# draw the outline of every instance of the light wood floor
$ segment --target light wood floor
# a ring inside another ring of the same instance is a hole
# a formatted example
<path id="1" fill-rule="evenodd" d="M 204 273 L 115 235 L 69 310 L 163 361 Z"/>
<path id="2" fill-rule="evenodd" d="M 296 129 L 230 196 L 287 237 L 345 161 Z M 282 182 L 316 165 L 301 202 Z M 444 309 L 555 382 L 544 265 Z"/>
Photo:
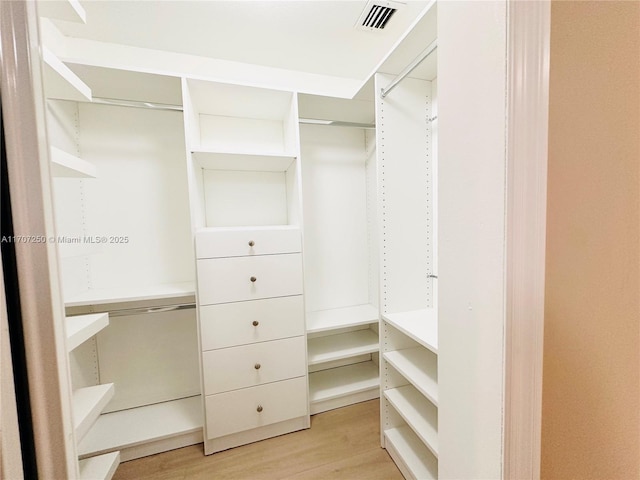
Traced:
<path id="1" fill-rule="evenodd" d="M 312 416 L 310 429 L 239 447 L 205 457 L 201 444 L 123 463 L 118 467 L 114 480 L 257 480 L 403 480 L 401 474 L 385 450 L 380 447 L 379 418 L 379 400 L 373 400 Z"/>

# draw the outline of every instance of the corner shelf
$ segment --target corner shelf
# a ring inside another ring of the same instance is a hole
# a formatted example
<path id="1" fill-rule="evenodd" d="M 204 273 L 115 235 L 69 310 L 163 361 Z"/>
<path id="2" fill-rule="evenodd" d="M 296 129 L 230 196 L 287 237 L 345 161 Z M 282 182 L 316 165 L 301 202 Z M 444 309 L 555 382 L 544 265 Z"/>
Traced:
<path id="1" fill-rule="evenodd" d="M 429 402 L 411 385 L 400 387 L 384 391 L 384 396 L 400 415 L 414 431 L 437 459 L 438 453 L 437 410 L 435 406 Z"/>
<path id="2" fill-rule="evenodd" d="M 378 309 L 372 305 L 365 304 L 354 306 L 310 312 L 306 313 L 307 333 L 315 333 L 328 331 L 342 328 L 377 323 L 379 319 Z"/>
<path id="3" fill-rule="evenodd" d="M 379 397 L 379 366 L 372 361 L 369 361 L 320 371 L 309 374 L 309 392 L 311 407 L 311 415 L 354 403 Z"/>
<path id="4" fill-rule="evenodd" d="M 67 350 L 70 352 L 103 329 L 109 324 L 109 317 L 108 313 L 99 313 L 95 314 L 82 315 L 67 317 L 65 318 L 67 341 Z"/>
<path id="5" fill-rule="evenodd" d="M 314 338 L 308 340 L 308 365 L 313 365 L 347 358 L 379 351 L 379 346 L 378 337 L 374 332 L 368 329 L 351 332 Z"/>
<path id="6" fill-rule="evenodd" d="M 384 435 L 386 442 L 385 446 L 405 477 L 423 480 L 436 480 L 438 477 L 438 468 L 436 459 L 409 427 L 405 425 L 397 428 L 388 429 L 384 431 Z"/>
<path id="7" fill-rule="evenodd" d="M 58 148 L 51 146 L 51 173 L 53 177 L 87 178 L 95 178 L 97 175 L 97 169 L 94 165 L 78 157 L 68 153 Z"/>
<path id="8" fill-rule="evenodd" d="M 90 458 L 79 460 L 80 480 L 111 480 L 120 462 L 120 455 L 118 451 Z"/>
<path id="9" fill-rule="evenodd" d="M 123 462 L 132 459 L 202 442 L 203 416 L 202 401 L 200 395 L 191 397 L 103 414 L 98 419 L 93 427 L 77 447 L 81 459 L 94 455 L 102 454 L 119 450 Z"/>
<path id="10" fill-rule="evenodd" d="M 383 359 L 386 361 L 410 382 L 414 385 L 416 389 L 428 399 L 436 406 L 438 405 L 437 363 L 437 359 L 429 352 L 420 347 L 388 352 L 383 354 Z"/>
<path id="11" fill-rule="evenodd" d="M 434 309 L 424 309 L 419 310 L 390 314 L 383 314 L 381 318 L 403 333 L 433 352 L 437 354 L 438 348 L 438 326 L 437 311 Z"/>
<path id="12" fill-rule="evenodd" d="M 203 150 L 197 150 L 192 152 L 193 157 L 199 167 L 206 169 L 219 170 L 246 171 L 279 172 L 285 172 L 297 158 L 293 155 L 279 154 L 249 153 L 241 152 Z"/>
<path id="13" fill-rule="evenodd" d="M 68 67 L 56 56 L 47 48 L 42 46 L 42 57 L 44 62 L 45 90 L 45 96 L 50 99 L 56 99 L 78 101 L 92 101 L 92 96 L 91 89 Z"/>
<path id="14" fill-rule="evenodd" d="M 78 0 L 62 0 L 58 1 L 44 1 L 38 3 L 38 12 L 39 16 L 54 19 L 75 22 L 86 23 L 86 12 Z"/>
<path id="15" fill-rule="evenodd" d="M 114 387 L 112 383 L 99 385 L 77 389 L 73 393 L 73 408 L 74 426 L 77 440 L 83 438 L 86 434 L 114 395 Z"/>

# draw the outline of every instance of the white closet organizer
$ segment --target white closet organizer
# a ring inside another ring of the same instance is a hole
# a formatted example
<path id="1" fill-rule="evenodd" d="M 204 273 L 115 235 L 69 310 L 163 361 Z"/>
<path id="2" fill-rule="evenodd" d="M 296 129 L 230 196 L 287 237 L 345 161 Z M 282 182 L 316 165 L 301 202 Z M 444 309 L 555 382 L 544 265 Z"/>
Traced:
<path id="1" fill-rule="evenodd" d="M 71 375 L 75 398 L 93 398 L 85 393 L 106 384 L 111 386 L 99 402 L 102 413 L 82 436 L 77 436 L 79 454 L 89 472 L 104 466 L 95 456 L 120 451 L 124 460 L 203 441 L 195 308 L 172 310 L 172 306 L 194 305 L 193 247 L 190 239 L 189 210 L 182 117 L 182 113 L 89 103 L 93 96 L 175 104 L 181 102 L 179 79 L 99 68 L 63 64 L 65 73 L 91 86 L 92 96 L 75 101 L 69 97 L 48 99 L 48 134 L 52 149 L 57 235 L 62 271 L 64 297 L 68 315 L 111 312 L 109 327 L 98 332 L 101 316 L 92 324 L 75 326 L 81 317 L 70 316 L 67 327 L 71 343 L 87 340 L 70 353 Z M 139 85 L 147 86 L 141 93 Z"/>
<path id="2" fill-rule="evenodd" d="M 306 95 L 300 95 L 300 118 L 319 120 L 318 124 L 302 124 L 300 128 L 301 138 L 302 182 L 304 213 L 304 245 L 310 399 L 312 414 L 379 397 L 378 350 L 378 278 L 376 243 L 376 173 L 373 99 L 360 96 L 351 101 Z M 331 121 L 340 122 L 338 126 L 331 125 Z M 357 126 L 368 124 L 369 128 Z"/>
<path id="3" fill-rule="evenodd" d="M 436 304 L 436 205 L 437 145 L 435 137 L 438 111 L 434 108 L 436 93 L 436 60 L 434 52 L 398 84 L 383 98 L 381 90 L 387 88 L 401 71 L 428 45 L 436 39 L 435 4 L 398 51 L 381 69 L 395 74 L 376 74 L 377 157 L 380 174 L 379 195 L 383 213 L 381 217 L 381 241 L 384 246 L 381 252 L 381 359 L 381 430 L 382 442 L 406 478 L 423 479 L 438 479 L 438 322 Z"/>
<path id="4" fill-rule="evenodd" d="M 300 201 L 300 175 L 296 97 L 291 93 L 192 80 L 183 80 L 185 127 L 188 148 L 193 230 L 195 234 L 197 266 L 197 296 L 205 419 L 204 426 L 205 453 L 209 454 L 246 443 L 309 427 L 309 418 L 304 311 Z"/>

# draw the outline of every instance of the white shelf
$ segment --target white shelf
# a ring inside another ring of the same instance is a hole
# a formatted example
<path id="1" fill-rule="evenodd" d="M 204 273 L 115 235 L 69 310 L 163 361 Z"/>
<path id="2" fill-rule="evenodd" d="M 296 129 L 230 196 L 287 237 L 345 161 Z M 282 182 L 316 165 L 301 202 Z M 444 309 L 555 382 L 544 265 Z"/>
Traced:
<path id="1" fill-rule="evenodd" d="M 437 459 L 438 453 L 437 410 L 434 405 L 427 401 L 423 395 L 411 385 L 405 386 L 384 391 L 384 396 L 414 431 L 432 453 Z"/>
<path id="2" fill-rule="evenodd" d="M 73 393 L 73 410 L 74 426 L 77 440 L 83 438 L 97 419 L 102 411 L 110 401 L 114 394 L 114 387 L 112 383 L 99 385 L 77 389 Z"/>
<path id="3" fill-rule="evenodd" d="M 69 298 L 65 298 L 65 307 L 70 307 L 107 304 L 161 299 L 189 297 L 195 297 L 195 287 L 194 282 L 180 282 L 182 283 L 167 284 L 139 287 L 122 287 L 107 289 L 95 289 L 87 291 Z"/>
<path id="4" fill-rule="evenodd" d="M 307 333 L 312 333 L 323 332 L 348 327 L 377 323 L 379 319 L 378 309 L 372 305 L 366 304 L 341 308 L 309 312 L 306 315 Z"/>
<path id="5" fill-rule="evenodd" d="M 378 337 L 371 329 L 365 329 L 346 333 L 315 338 L 308 340 L 308 365 L 314 365 L 376 352 L 379 350 L 379 344 Z"/>
<path id="6" fill-rule="evenodd" d="M 78 0 L 59 0 L 55 1 L 47 0 L 45 1 L 38 2 L 38 12 L 39 16 L 49 18 L 74 22 L 86 23 L 86 12 Z"/>
<path id="7" fill-rule="evenodd" d="M 96 314 L 80 315 L 65 318 L 67 341 L 67 350 L 71 351 L 95 335 L 109 324 L 109 317 L 108 313 L 100 313 Z"/>
<path id="8" fill-rule="evenodd" d="M 437 364 L 437 358 L 431 353 L 420 347 L 407 349 L 397 351 L 387 352 L 383 354 L 383 358 L 388 362 L 402 375 L 416 387 L 416 389 L 431 401 L 436 407 L 438 403 Z"/>
<path id="9" fill-rule="evenodd" d="M 56 177 L 85 178 L 95 178 L 97 174 L 96 166 L 80 158 L 55 147 L 51 147 L 51 176 Z"/>
<path id="10" fill-rule="evenodd" d="M 397 329 L 433 352 L 437 354 L 438 346 L 438 324 L 437 313 L 435 309 L 424 309 L 413 311 L 390 314 L 383 314 L 382 318 Z"/>
<path id="11" fill-rule="evenodd" d="M 249 171 L 278 172 L 283 172 L 287 170 L 295 160 L 295 156 L 280 154 L 266 154 L 235 152 L 207 151 L 198 150 L 192 152 L 194 159 L 201 168 L 216 170 Z"/>
<path id="12" fill-rule="evenodd" d="M 330 369 L 309 374 L 310 403 L 314 403 L 331 400 L 341 397 L 379 388 L 379 372 L 378 365 L 371 361 Z"/>
<path id="13" fill-rule="evenodd" d="M 92 457 L 79 461 L 80 477 L 79 475 L 80 480 L 111 480 L 120 462 L 120 456 L 119 452 L 111 452 L 103 455 Z"/>
<path id="14" fill-rule="evenodd" d="M 57 99 L 77 101 L 91 101 L 92 97 L 91 89 L 70 69 L 47 48 L 43 46 L 42 53 L 44 64 L 44 76 L 45 96 L 50 99 Z"/>
<path id="15" fill-rule="evenodd" d="M 202 432 L 203 422 L 202 403 L 200 395 L 187 398 L 104 414 L 99 417 L 94 426 L 78 445 L 78 452 L 81 457 L 100 454 L 137 446 L 186 434 Z"/>
<path id="16" fill-rule="evenodd" d="M 389 429 L 384 431 L 387 447 L 392 457 L 399 455 L 401 471 L 404 473 L 402 466 L 406 467 L 413 478 L 423 480 L 425 479 L 434 480 L 438 479 L 438 471 L 437 460 L 407 425 L 402 427 Z"/>

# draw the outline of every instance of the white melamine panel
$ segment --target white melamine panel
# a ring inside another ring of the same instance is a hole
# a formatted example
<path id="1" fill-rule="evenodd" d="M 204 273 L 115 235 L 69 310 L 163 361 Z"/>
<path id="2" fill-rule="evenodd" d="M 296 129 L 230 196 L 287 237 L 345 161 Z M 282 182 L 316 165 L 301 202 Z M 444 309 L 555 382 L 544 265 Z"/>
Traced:
<path id="1" fill-rule="evenodd" d="M 286 181 L 285 174 L 279 172 L 210 170 L 203 170 L 204 199 L 206 220 L 206 227 L 265 225 L 283 225 L 288 223 Z"/>
<path id="2" fill-rule="evenodd" d="M 309 391 L 311 403 L 322 402 L 370 390 L 378 390 L 379 386 L 379 376 L 378 365 L 372 362 L 365 362 L 313 373 L 309 375 Z"/>
<path id="3" fill-rule="evenodd" d="M 78 0 L 59 0 L 57 1 L 44 1 L 38 2 L 38 14 L 43 17 L 74 22 L 86 23 L 86 12 Z"/>
<path id="4" fill-rule="evenodd" d="M 307 119 L 314 119 L 349 122 L 368 124 L 374 124 L 374 102 L 371 100 L 365 100 L 347 99 L 314 95 L 299 94 L 298 96 L 299 104 L 299 112 L 300 118 Z"/>
<path id="5" fill-rule="evenodd" d="M 335 309 L 324 310 L 312 312 L 307 312 L 306 317 L 307 333 L 313 333 L 324 332 L 337 329 L 374 323 L 379 321 L 379 314 L 377 308 L 367 304 Z"/>
<path id="6" fill-rule="evenodd" d="M 367 157 L 366 162 L 367 202 L 367 225 L 369 276 L 369 303 L 374 306 L 379 312 L 379 280 L 380 276 L 379 265 L 380 252 L 379 251 L 379 221 L 377 195 L 378 185 L 378 168 L 376 156 L 376 141 L 375 130 L 366 130 L 365 135 L 365 144 Z"/>
<path id="7" fill-rule="evenodd" d="M 78 443 L 78 452 L 81 457 L 100 454 L 135 446 L 157 440 L 165 439 L 180 435 L 202 431 L 203 424 L 202 401 L 200 395 L 173 401 L 154 404 L 101 415 L 87 435 Z"/>
<path id="8" fill-rule="evenodd" d="M 60 100 L 47 100 L 47 131 L 49 143 L 51 147 L 55 147 L 63 151 L 78 157 L 82 159 L 79 143 L 79 120 L 78 105 L 76 102 Z"/>
<path id="9" fill-rule="evenodd" d="M 438 479 L 438 464 L 437 460 L 424 444 L 407 425 L 396 428 L 384 430 L 385 446 L 394 460 L 398 465 L 405 478 L 420 480 L 434 480 Z"/>
<path id="10" fill-rule="evenodd" d="M 113 383 L 106 384 L 76 389 L 73 393 L 72 404 L 73 418 L 76 437 L 79 441 L 87 433 L 114 394 L 114 387 Z"/>
<path id="11" fill-rule="evenodd" d="M 425 349 L 420 347 L 412 348 L 383 353 L 383 358 L 405 378 L 414 385 L 414 387 L 436 406 L 438 405 L 437 364 L 437 357 L 432 353 Z"/>
<path id="12" fill-rule="evenodd" d="M 100 173 L 98 178 L 87 182 L 84 189 L 86 230 L 88 235 L 107 238 L 102 253 L 90 256 L 91 281 L 89 287 L 93 289 L 145 287 L 193 280 L 193 250 L 190 229 L 182 118 L 178 112 L 161 111 L 88 104 L 80 104 L 80 146 L 84 159 L 96 165 Z"/>
<path id="13" fill-rule="evenodd" d="M 436 309 L 425 309 L 421 310 L 411 311 L 392 314 L 383 314 L 383 319 L 406 335 L 435 353 L 438 354 L 438 315 Z"/>
<path id="14" fill-rule="evenodd" d="M 204 169 L 221 170 L 244 171 L 283 172 L 287 170 L 295 160 L 295 157 L 274 154 L 270 155 L 264 154 L 246 154 L 233 152 L 228 153 L 217 151 L 200 151 L 192 151 L 193 158 L 198 166 Z"/>
<path id="15" fill-rule="evenodd" d="M 302 260 L 300 254 L 287 254 L 283 255 L 271 255 L 252 257 L 242 257 L 198 260 L 198 285 L 199 301 L 200 305 L 223 303 L 302 294 Z"/>
<path id="16" fill-rule="evenodd" d="M 304 304 L 302 295 L 251 301 L 202 306 L 199 311 L 201 344 L 203 351 L 257 342 L 261 342 L 302 335 L 304 334 Z"/>
<path id="17" fill-rule="evenodd" d="M 95 305 L 107 305 L 117 303 L 124 303 L 141 301 L 175 299 L 179 301 L 193 302 L 195 295 L 195 282 L 181 282 L 179 283 L 163 284 L 147 286 L 142 286 L 128 287 L 130 286 L 97 289 L 93 289 L 74 295 L 67 296 L 65 290 L 65 306 L 69 307 L 73 307 Z"/>
<path id="18" fill-rule="evenodd" d="M 438 452 L 437 408 L 412 386 L 409 385 L 384 391 L 384 396 L 430 450 L 437 459 Z"/>
<path id="19" fill-rule="evenodd" d="M 111 317 L 109 327 L 98 334 L 98 360 L 101 382 L 114 382 L 117 387 L 115 396 L 105 411 L 113 411 L 200 394 L 200 383 L 197 332 L 195 309 L 178 311 L 151 313 L 117 317 Z"/>
<path id="20" fill-rule="evenodd" d="M 370 329 L 365 329 L 356 331 L 331 335 L 309 339 L 308 344 L 308 365 L 314 365 L 334 361 L 365 354 L 373 353 L 379 351 L 378 335 Z"/>
<path id="21" fill-rule="evenodd" d="M 54 54 L 48 48 L 43 46 L 42 49 L 42 57 L 44 64 L 44 79 L 45 97 L 52 99 L 57 99 L 79 101 L 91 101 L 92 96 L 91 89 L 68 67 Z"/>
<path id="22" fill-rule="evenodd" d="M 367 196 L 365 134 L 363 129 L 302 125 L 301 130 L 302 188 L 304 195 L 304 208 L 305 230 L 304 240 L 305 272 L 305 288 L 307 309 L 311 311 L 338 308 L 369 303 L 369 266 L 367 224 Z"/>
<path id="23" fill-rule="evenodd" d="M 203 353 L 202 360 L 204 391 L 205 395 L 209 395 L 274 382 L 305 375 L 306 367 L 304 359 L 305 355 L 305 338 L 301 336 L 292 338 L 208 351 Z"/>
<path id="24" fill-rule="evenodd" d="M 89 458 L 80 461 L 79 464 L 80 480 L 111 480 L 120 462 L 120 456 L 119 452 L 113 452 Z"/>
<path id="25" fill-rule="evenodd" d="M 206 416 L 206 437 L 214 438 L 263 426 L 306 415 L 308 410 L 306 384 L 305 376 L 297 378 L 220 394 L 208 396 L 205 400 Z"/>
<path id="26" fill-rule="evenodd" d="M 95 336 L 91 338 L 78 346 L 73 350 L 68 353 L 72 388 L 75 389 L 98 385 L 100 383 L 97 353 L 97 342 Z"/>
<path id="27" fill-rule="evenodd" d="M 301 251 L 301 238 L 299 226 L 270 226 L 266 227 L 226 228 L 222 227 L 197 230 L 195 243 L 197 258 L 210 258 L 290 253 L 296 253 Z"/>
<path id="28" fill-rule="evenodd" d="M 213 115 L 201 115 L 199 116 L 200 130 L 200 136 L 199 149 L 224 152 L 234 152 L 246 154 L 258 154 L 262 153 L 279 154 L 290 154 L 294 152 L 284 144 L 284 126 L 281 120 L 266 120 L 250 118 L 225 117 Z M 236 101 L 243 102 L 240 96 Z"/>
<path id="29" fill-rule="evenodd" d="M 431 168 L 432 160 L 430 124 L 424 120 L 430 115 L 431 82 L 410 78 L 406 78 L 383 100 L 379 95 L 376 102 L 378 175 L 380 179 L 379 190 L 379 204 L 381 208 L 382 280 L 384 286 L 381 301 L 383 313 L 422 309 L 432 306 L 431 282 L 427 275 L 431 272 L 432 231 Z M 377 91 L 386 86 L 394 77 L 378 73 L 375 78 Z"/>
<path id="30" fill-rule="evenodd" d="M 108 326 L 109 322 L 109 318 L 108 313 L 100 313 L 96 314 L 82 315 L 65 318 L 65 327 L 67 338 L 67 350 L 71 351 L 84 342 L 99 332 L 99 331 Z"/>
<path id="31" fill-rule="evenodd" d="M 94 165 L 76 156 L 66 152 L 56 147 L 51 147 L 50 153 L 51 159 L 51 176 L 56 177 L 89 178 L 94 178 L 97 174 L 97 170 Z"/>

